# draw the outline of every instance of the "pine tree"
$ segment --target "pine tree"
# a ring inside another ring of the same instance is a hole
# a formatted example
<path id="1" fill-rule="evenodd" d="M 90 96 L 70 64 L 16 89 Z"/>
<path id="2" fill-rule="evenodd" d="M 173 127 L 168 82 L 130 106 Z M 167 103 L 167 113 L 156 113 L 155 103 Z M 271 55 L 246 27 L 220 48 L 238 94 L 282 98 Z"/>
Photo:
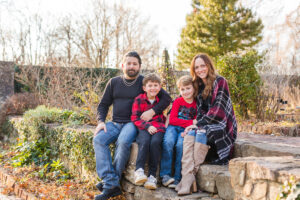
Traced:
<path id="1" fill-rule="evenodd" d="M 186 26 L 182 29 L 181 36 L 181 40 L 178 45 L 178 50 L 177 63 L 179 67 L 185 68 L 189 66 L 192 59 L 197 53 L 203 52 L 208 54 L 214 58 L 232 51 L 243 50 L 248 47 L 251 47 L 257 44 L 262 38 L 261 34 L 263 27 L 261 20 L 254 17 L 250 9 L 247 9 L 237 5 L 237 0 L 193 0 L 192 6 L 194 11 L 186 17 Z"/>
<path id="2" fill-rule="evenodd" d="M 162 85 L 171 96 L 174 97 L 176 93 L 176 89 L 175 76 L 174 69 L 170 61 L 170 59 L 169 54 L 167 49 L 164 49 L 162 57 L 162 63 L 160 69 L 159 67 L 159 71 L 162 81 Z"/>

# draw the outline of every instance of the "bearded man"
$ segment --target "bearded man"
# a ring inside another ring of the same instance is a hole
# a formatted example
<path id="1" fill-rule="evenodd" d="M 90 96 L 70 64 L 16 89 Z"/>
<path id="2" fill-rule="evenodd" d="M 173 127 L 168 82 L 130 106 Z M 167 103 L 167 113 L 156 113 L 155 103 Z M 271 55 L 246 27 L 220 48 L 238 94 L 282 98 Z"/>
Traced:
<path id="1" fill-rule="evenodd" d="M 108 81 L 101 101 L 98 106 L 98 125 L 95 130 L 93 142 L 96 160 L 96 170 L 99 177 L 102 181 L 95 186 L 103 193 L 94 197 L 97 200 L 105 200 L 121 194 L 120 181 L 122 174 L 129 158 L 131 145 L 135 140 L 137 135 L 137 130 L 133 123 L 130 120 L 133 101 L 139 94 L 143 93 L 142 83 L 143 79 L 143 76 L 139 74 L 141 67 L 141 59 L 138 53 L 134 51 L 127 53 L 124 57 L 122 67 L 123 75 L 112 78 Z M 154 115 L 161 113 L 167 108 L 171 101 L 171 98 L 167 92 L 161 89 L 158 95 L 160 100 L 158 104 L 151 109 L 143 113 L 141 117 L 143 120 L 147 121 L 151 120 Z M 110 105 L 113 105 L 113 110 L 112 121 L 105 123 L 105 122 Z M 116 147 L 113 163 L 112 160 L 109 145 L 115 141 Z"/>

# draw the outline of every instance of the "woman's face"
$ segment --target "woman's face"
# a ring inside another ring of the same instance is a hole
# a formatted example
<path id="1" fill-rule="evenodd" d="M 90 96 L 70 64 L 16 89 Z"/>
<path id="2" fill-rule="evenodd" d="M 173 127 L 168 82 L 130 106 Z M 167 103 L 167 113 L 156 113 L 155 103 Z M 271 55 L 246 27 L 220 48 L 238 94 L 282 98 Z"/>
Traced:
<path id="1" fill-rule="evenodd" d="M 197 58 L 195 61 L 194 67 L 195 73 L 198 77 L 205 81 L 208 75 L 208 68 L 203 59 L 201 58 Z"/>

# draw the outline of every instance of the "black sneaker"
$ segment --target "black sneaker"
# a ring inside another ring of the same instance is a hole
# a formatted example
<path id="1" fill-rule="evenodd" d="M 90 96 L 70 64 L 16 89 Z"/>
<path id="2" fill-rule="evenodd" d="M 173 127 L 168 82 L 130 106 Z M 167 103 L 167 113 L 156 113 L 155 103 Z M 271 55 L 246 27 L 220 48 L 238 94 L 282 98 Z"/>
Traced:
<path id="1" fill-rule="evenodd" d="M 96 186 L 96 187 L 101 193 L 103 190 L 103 183 L 101 182 L 99 182 Z"/>
<path id="2" fill-rule="evenodd" d="M 114 197 L 122 194 L 122 192 L 120 188 L 119 187 L 115 187 L 111 189 L 105 189 L 104 187 L 103 192 L 101 195 L 97 195 L 95 196 L 95 200 L 106 200 L 112 197 Z"/>

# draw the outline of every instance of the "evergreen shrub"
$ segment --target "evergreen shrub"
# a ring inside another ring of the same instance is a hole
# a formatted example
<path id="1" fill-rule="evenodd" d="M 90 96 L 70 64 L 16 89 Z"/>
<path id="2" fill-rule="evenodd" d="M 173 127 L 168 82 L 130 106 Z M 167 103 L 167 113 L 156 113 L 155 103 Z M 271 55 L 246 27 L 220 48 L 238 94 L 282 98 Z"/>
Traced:
<path id="1" fill-rule="evenodd" d="M 234 105 L 234 109 L 238 115 L 244 118 L 249 118 L 248 111 L 255 113 L 257 108 L 258 90 L 262 83 L 261 79 L 258 72 L 256 68 L 262 62 L 263 56 L 259 54 L 256 50 L 251 50 L 240 52 L 229 53 L 224 56 L 222 56 L 217 59 L 216 66 L 219 74 L 225 77 L 228 82 L 232 100 Z"/>

